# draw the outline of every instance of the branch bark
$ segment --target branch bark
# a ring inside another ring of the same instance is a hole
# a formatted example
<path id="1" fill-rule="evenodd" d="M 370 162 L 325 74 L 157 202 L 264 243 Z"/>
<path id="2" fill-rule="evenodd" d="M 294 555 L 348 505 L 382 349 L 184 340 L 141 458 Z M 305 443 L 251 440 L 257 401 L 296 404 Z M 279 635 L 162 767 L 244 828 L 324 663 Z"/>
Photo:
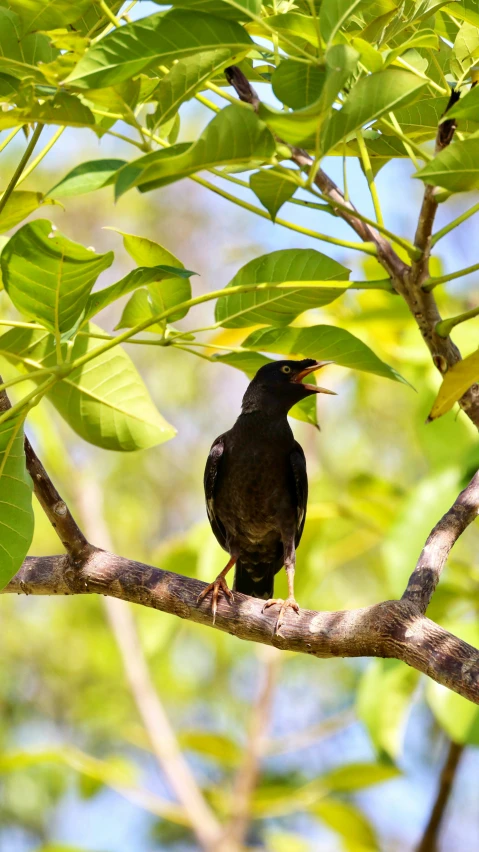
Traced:
<path id="1" fill-rule="evenodd" d="M 340 189 L 322 169 L 318 169 L 314 182 L 323 194 L 328 196 L 337 215 L 344 219 L 363 241 L 375 244 L 379 261 L 391 277 L 394 288 L 404 299 L 431 354 L 434 365 L 442 375 L 462 358 L 460 352 L 450 337 L 441 337 L 435 329 L 442 320 L 434 295 L 421 287 L 428 275 L 431 236 L 437 205 L 434 187 L 426 186 L 415 238 L 415 245 L 421 253 L 421 258 L 410 266 L 400 258 L 387 238 L 356 217 L 354 205 L 345 199 Z M 233 87 L 241 101 L 251 104 L 257 112 L 260 102 L 258 95 L 238 66 L 230 66 L 225 72 L 228 81 Z M 470 387 L 459 401 L 460 406 L 477 428 L 479 428 L 479 384 Z M 436 141 L 436 151 L 442 150 L 452 140 L 456 124 L 452 119 L 439 125 Z M 291 153 L 291 160 L 301 168 L 310 169 L 314 164 L 313 158 L 304 150 L 288 145 Z M 350 208 L 350 213 L 334 206 L 335 201 Z M 451 107 L 458 96 L 453 91 L 447 108 Z"/>
<path id="2" fill-rule="evenodd" d="M 464 750 L 464 746 L 451 741 L 449 747 L 446 761 L 442 770 L 436 797 L 430 816 L 420 843 L 417 847 L 416 852 L 436 852 L 438 845 L 438 839 L 440 830 L 452 790 L 462 754 Z"/>

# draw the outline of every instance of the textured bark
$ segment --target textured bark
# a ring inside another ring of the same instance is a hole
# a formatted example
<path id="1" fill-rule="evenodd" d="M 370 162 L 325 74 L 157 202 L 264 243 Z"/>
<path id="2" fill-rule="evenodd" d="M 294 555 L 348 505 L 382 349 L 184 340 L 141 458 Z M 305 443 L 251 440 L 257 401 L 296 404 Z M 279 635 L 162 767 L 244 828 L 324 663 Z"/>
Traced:
<path id="1" fill-rule="evenodd" d="M 280 635 L 275 634 L 276 614 L 263 610 L 263 602 L 235 592 L 234 602 L 220 599 L 214 626 L 209 600 L 197 605 L 198 594 L 206 587 L 203 582 L 165 571 L 100 550 L 92 550 L 79 570 L 73 567 L 68 556 L 29 557 L 15 577 L 2 592 L 43 595 L 94 594 L 107 595 L 163 611 L 191 621 L 222 630 L 240 638 L 318 657 L 390 657 L 399 659 L 479 705 L 479 651 L 426 618 L 411 601 L 387 601 L 370 607 L 340 612 L 318 612 L 301 609 L 299 615 L 287 611 Z"/>

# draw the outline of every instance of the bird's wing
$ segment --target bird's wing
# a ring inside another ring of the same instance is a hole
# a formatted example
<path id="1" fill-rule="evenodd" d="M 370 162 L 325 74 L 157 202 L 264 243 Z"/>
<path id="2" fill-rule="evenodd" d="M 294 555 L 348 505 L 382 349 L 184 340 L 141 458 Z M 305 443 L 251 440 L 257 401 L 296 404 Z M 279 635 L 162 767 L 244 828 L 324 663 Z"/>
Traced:
<path id="1" fill-rule="evenodd" d="M 204 476 L 204 485 L 207 513 L 209 521 L 218 543 L 225 549 L 227 549 L 225 528 L 217 516 L 215 510 L 215 493 L 221 473 L 222 460 L 224 449 L 224 436 L 222 435 L 216 439 L 212 445 L 207 459 Z"/>
<path id="2" fill-rule="evenodd" d="M 294 448 L 290 455 L 290 461 L 294 484 L 294 491 L 295 503 L 297 514 L 297 529 L 295 543 L 298 547 L 302 534 L 306 516 L 308 493 L 308 484 L 305 455 L 303 450 L 299 443 L 295 442 Z"/>

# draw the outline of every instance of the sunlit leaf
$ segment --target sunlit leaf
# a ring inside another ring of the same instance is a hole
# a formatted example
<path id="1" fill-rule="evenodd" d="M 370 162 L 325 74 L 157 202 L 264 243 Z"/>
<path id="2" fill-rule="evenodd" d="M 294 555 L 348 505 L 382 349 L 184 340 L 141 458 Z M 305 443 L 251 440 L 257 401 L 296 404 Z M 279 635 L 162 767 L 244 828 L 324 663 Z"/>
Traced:
<path id="1" fill-rule="evenodd" d="M 260 0 L 172 0 L 171 5 L 175 8 L 182 8 L 196 11 L 208 14 L 214 16 L 229 18 L 235 20 L 246 20 L 250 17 L 259 16 L 261 12 L 261 4 Z M 166 5 L 162 0 L 153 0 L 159 5 Z"/>
<path id="2" fill-rule="evenodd" d="M 12 193 L 0 215 L 0 233 L 4 233 L 14 227 L 20 222 L 37 209 L 41 205 L 45 203 L 49 204 L 54 203 L 45 198 L 41 192 L 23 191 L 19 190 Z"/>
<path id="3" fill-rule="evenodd" d="M 401 382 L 405 381 L 396 371 L 378 358 L 373 351 L 360 340 L 346 330 L 327 325 L 316 325 L 303 328 L 266 328 L 253 331 L 242 344 L 246 348 L 260 351 L 314 358 L 320 360 L 332 360 L 339 365 L 371 373 Z"/>
<path id="4" fill-rule="evenodd" d="M 27 553 L 33 536 L 34 522 L 32 503 L 32 482 L 26 470 L 24 447 L 23 418 L 17 416 L 0 424 L 0 589 L 4 587 L 20 568 Z"/>
<path id="5" fill-rule="evenodd" d="M 92 4 L 92 0 L 77 0 L 73 3 L 69 0 L 22 0 L 8 0 L 8 6 L 19 15 L 23 25 L 23 33 L 34 32 L 64 27 L 73 23 L 85 13 Z"/>
<path id="6" fill-rule="evenodd" d="M 181 60 L 174 64 L 167 75 L 160 82 L 154 92 L 154 98 L 157 102 L 157 106 L 154 116 L 154 125 L 163 125 L 175 116 L 181 104 L 190 99 L 203 88 L 208 80 L 232 62 L 232 55 L 230 50 L 224 49 L 218 49 L 204 52 Z"/>
<path id="7" fill-rule="evenodd" d="M 374 660 L 369 665 L 361 679 L 357 697 L 357 710 L 359 718 L 363 721 L 374 744 L 380 753 L 385 752 L 394 760 L 399 757 L 402 749 L 405 727 L 411 706 L 411 697 L 419 678 L 418 672 L 406 666 L 402 662 L 395 660 Z"/>
<path id="8" fill-rule="evenodd" d="M 37 80 L 45 81 L 38 64 L 43 63 L 48 63 L 55 59 L 58 54 L 58 50 L 51 47 L 48 37 L 42 34 L 32 34 L 22 37 L 22 22 L 18 15 L 8 9 L 0 7 L 0 72 L 9 74 L 16 78 L 21 79 L 31 77 Z"/>
<path id="9" fill-rule="evenodd" d="M 327 42 L 332 41 L 337 33 L 345 23 L 349 21 L 352 15 L 359 11 L 360 7 L 364 4 L 364 0 L 323 0 L 321 5 L 320 20 L 320 29 L 323 39 Z"/>
<path id="10" fill-rule="evenodd" d="M 463 360 L 449 368 L 443 379 L 442 383 L 428 419 L 432 420 L 443 415 L 448 412 L 461 397 L 475 382 L 479 380 L 479 349 Z"/>
<path id="11" fill-rule="evenodd" d="M 297 188 L 297 185 L 294 180 L 294 173 L 291 173 L 291 180 L 283 173 L 273 170 L 262 169 L 250 176 L 250 186 L 261 203 L 268 210 L 274 222 L 277 213 L 285 202 L 289 200 L 294 194 Z"/>
<path id="12" fill-rule="evenodd" d="M 352 763 L 341 766 L 326 773 L 320 776 L 318 780 L 332 792 L 351 792 L 363 789 L 378 784 L 383 783 L 399 776 L 401 772 L 394 766 L 389 764 L 371 763 Z"/>
<path id="13" fill-rule="evenodd" d="M 52 231 L 52 224 L 46 220 L 37 220 L 20 228 L 9 241 L 1 255 L 2 277 L 5 289 L 18 310 L 28 317 L 35 319 L 54 332 L 63 333 L 71 329 L 82 313 L 93 285 L 101 271 L 109 267 L 113 261 L 114 253 L 99 254 Z"/>
<path id="14" fill-rule="evenodd" d="M 217 300 L 215 311 L 215 319 L 225 328 L 246 327 L 258 324 L 286 325 L 298 315 L 309 309 L 327 304 L 345 292 L 346 287 L 342 287 L 336 282 L 347 281 L 350 272 L 345 267 L 323 254 L 311 249 L 286 249 L 256 258 L 241 268 L 227 286 L 231 287 L 243 285 L 273 283 L 298 283 L 298 290 L 283 291 L 271 289 L 267 290 L 234 294 Z M 312 284 L 317 281 L 319 286 L 306 288 L 302 284 Z M 334 280 L 335 286 L 327 286 L 328 280 Z"/>
<path id="15" fill-rule="evenodd" d="M 136 368 L 128 355 L 119 345 L 98 356 L 83 367 L 77 368 L 48 392 L 47 397 L 74 431 L 87 441 L 104 449 L 123 451 L 145 449 L 164 442 L 175 436 L 175 429 L 166 422 L 155 406 Z M 0 353 L 17 366 L 21 365 L 28 371 L 44 367 L 54 366 L 56 362 L 55 342 L 52 335 L 39 331 L 24 329 L 13 329 L 0 337 Z M 103 342 L 80 333 L 72 348 L 71 359 L 75 360 L 100 347 Z M 104 333 L 102 329 L 90 323 L 84 332 Z M 66 345 L 61 349 L 66 355 Z"/>
<path id="16" fill-rule="evenodd" d="M 69 197 L 91 192 L 114 183 L 116 171 L 120 168 L 125 165 L 125 161 L 118 159 L 101 159 L 86 162 L 74 168 L 60 181 L 51 188 L 47 194 L 50 195 L 54 194 L 63 197 Z"/>
<path id="17" fill-rule="evenodd" d="M 105 87 L 131 78 L 154 64 L 163 64 L 209 50 L 224 48 L 233 52 L 242 51 L 251 44 L 250 38 L 239 24 L 199 12 L 193 12 L 177 9 L 166 14 L 159 13 L 116 29 L 90 48 L 67 79 L 68 84 L 84 89 Z"/>
<path id="18" fill-rule="evenodd" d="M 274 139 L 264 123 L 254 113 L 235 105 L 231 105 L 222 110 L 208 125 L 196 141 L 189 146 L 182 143 L 163 150 L 153 152 L 133 161 L 118 172 L 115 189 L 117 198 L 136 185 L 143 192 L 177 181 L 200 170 L 220 165 L 238 165 L 258 163 L 270 161 L 275 149 Z"/>
<path id="19" fill-rule="evenodd" d="M 373 827 L 371 823 L 357 806 L 328 796 L 323 798 L 311 807 L 309 811 L 316 816 L 331 829 L 346 841 L 345 848 L 350 852 L 379 852 L 378 841 Z"/>
<path id="20" fill-rule="evenodd" d="M 154 289 L 160 281 L 162 286 L 168 288 L 174 277 L 179 277 L 177 295 L 182 296 L 186 293 L 185 286 L 189 287 L 188 283 L 180 279 L 186 279 L 194 273 L 180 268 L 176 269 L 166 266 L 140 267 L 131 271 L 119 281 L 109 286 L 91 294 L 87 301 L 83 318 L 89 319 L 120 298 L 142 287 L 149 285 Z M 163 308 L 155 312 L 160 313 Z M 176 305 L 176 300 L 171 303 Z M 184 301 L 181 297 L 178 301 Z"/>

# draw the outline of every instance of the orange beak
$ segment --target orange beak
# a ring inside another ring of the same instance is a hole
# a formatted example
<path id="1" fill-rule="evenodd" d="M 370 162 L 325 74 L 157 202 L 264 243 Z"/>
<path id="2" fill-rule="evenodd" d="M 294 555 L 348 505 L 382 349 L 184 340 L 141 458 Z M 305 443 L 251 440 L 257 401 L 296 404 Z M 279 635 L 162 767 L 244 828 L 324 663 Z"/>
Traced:
<path id="1" fill-rule="evenodd" d="M 299 384 L 306 376 L 327 365 L 335 363 L 334 361 L 319 361 L 311 366 L 306 368 L 292 378 L 291 381 Z M 311 391 L 317 393 L 323 393 L 333 395 L 338 395 L 333 391 L 316 385 L 308 384 L 304 385 Z"/>

